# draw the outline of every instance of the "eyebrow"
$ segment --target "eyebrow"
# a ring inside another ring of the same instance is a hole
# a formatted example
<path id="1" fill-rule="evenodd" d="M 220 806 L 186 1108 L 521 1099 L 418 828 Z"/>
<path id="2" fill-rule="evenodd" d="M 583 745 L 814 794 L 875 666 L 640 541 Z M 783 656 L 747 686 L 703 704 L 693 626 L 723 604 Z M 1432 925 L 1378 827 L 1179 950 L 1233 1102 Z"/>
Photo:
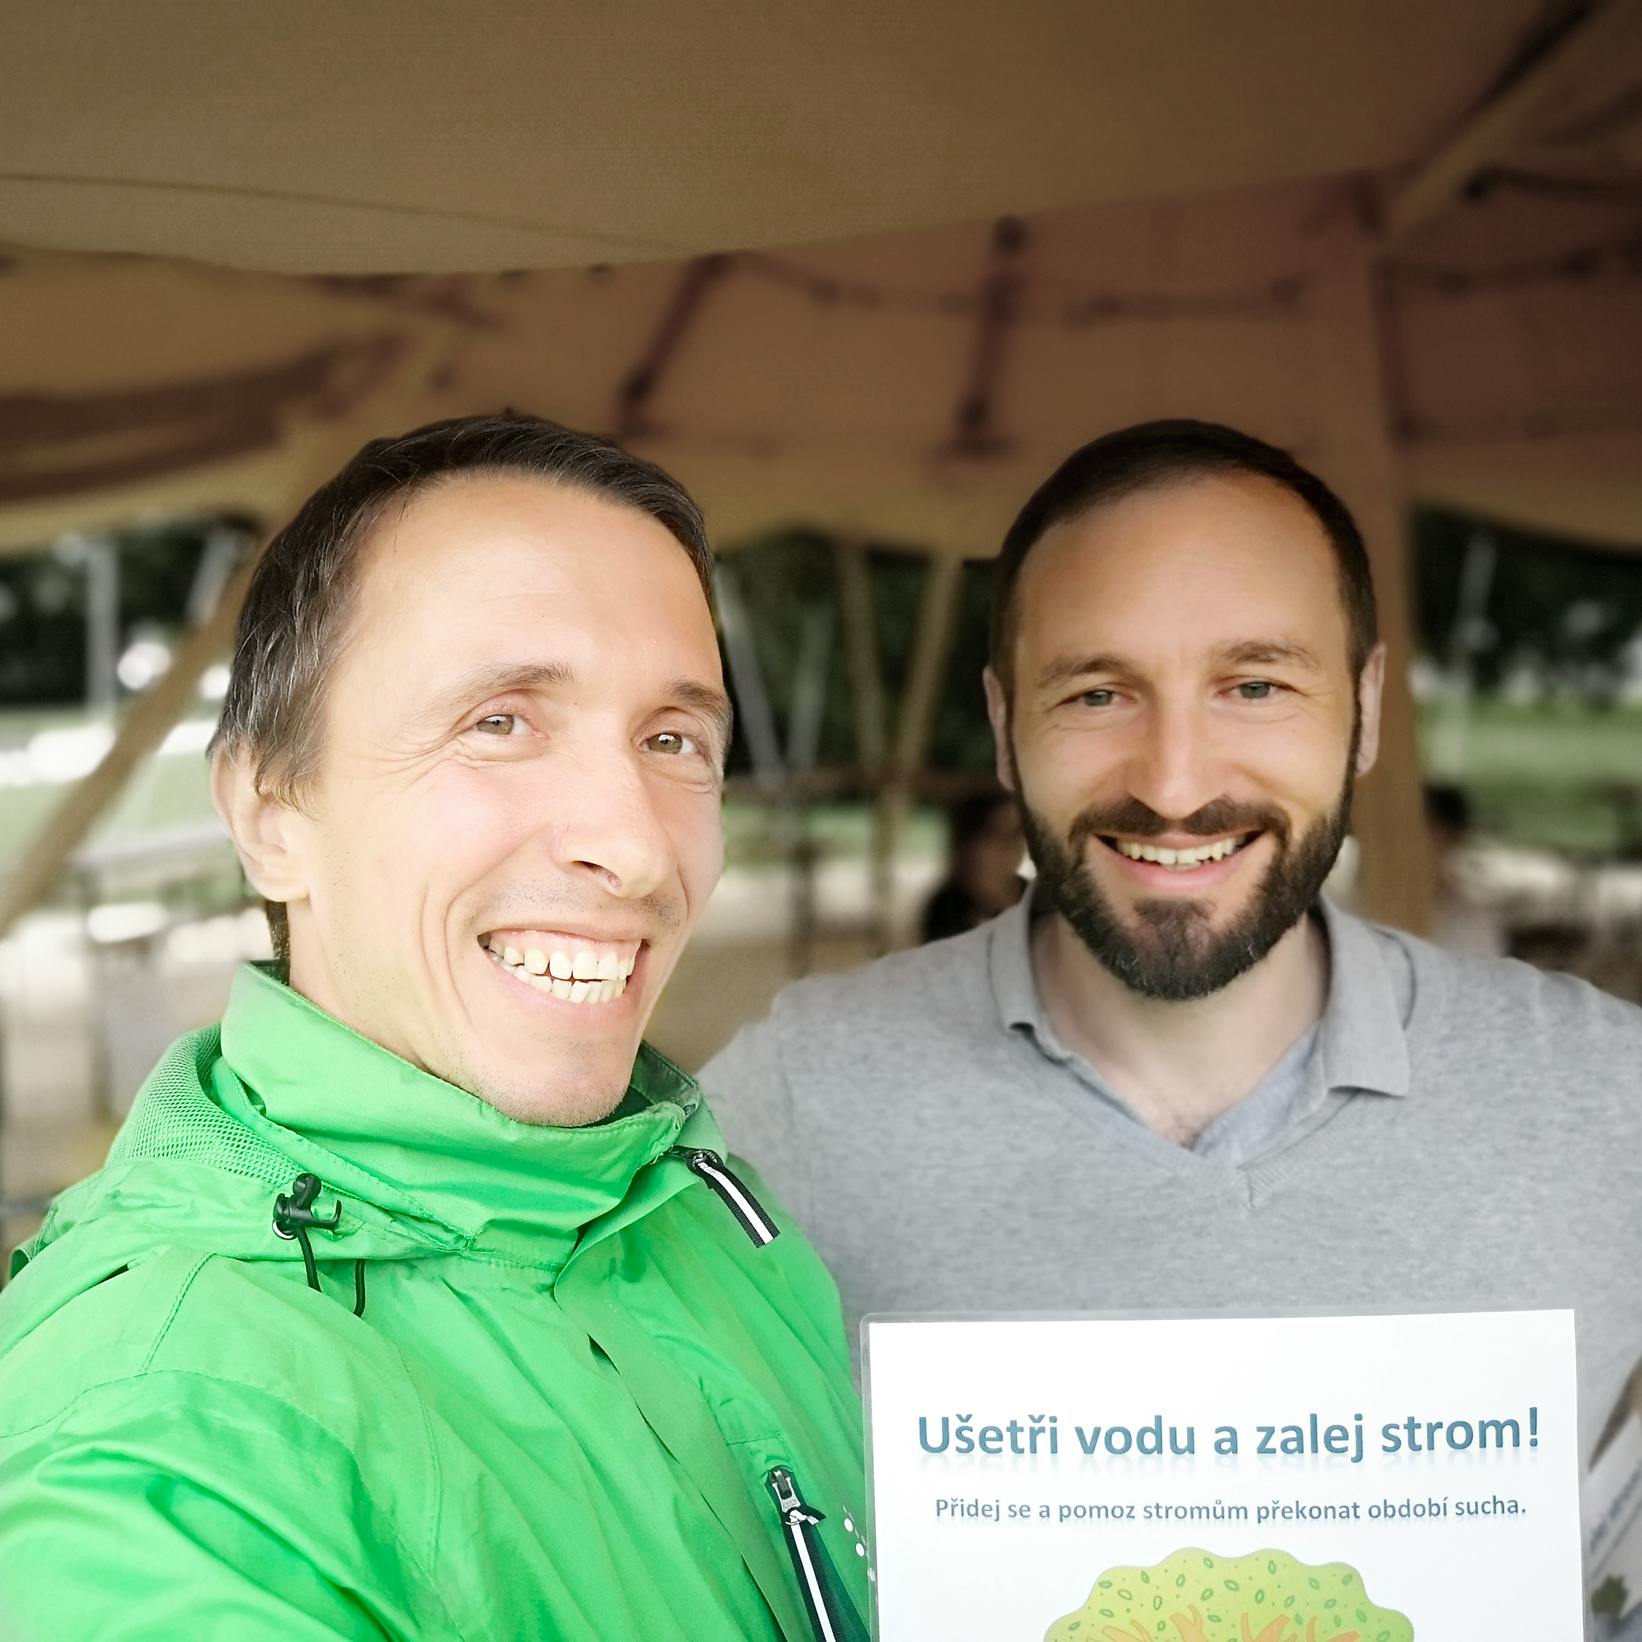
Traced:
<path id="1" fill-rule="evenodd" d="M 677 704 L 692 708 L 701 713 L 708 719 L 718 738 L 718 751 L 721 759 L 728 753 L 733 730 L 733 710 L 729 699 L 722 691 L 698 681 L 681 678 L 673 681 L 663 689 L 663 696 Z"/>
<path id="2" fill-rule="evenodd" d="M 1218 646 L 1210 654 L 1217 665 L 1244 666 L 1288 665 L 1321 672 L 1321 664 L 1314 651 L 1293 640 L 1251 639 Z M 1086 677 L 1104 674 L 1133 675 L 1143 670 L 1137 663 L 1116 653 L 1095 653 L 1087 655 L 1065 655 L 1047 664 L 1038 673 L 1039 689 L 1052 689 Z"/>
<path id="3" fill-rule="evenodd" d="M 1297 666 L 1315 671 L 1322 671 L 1322 665 L 1315 652 L 1304 645 L 1292 640 L 1249 640 L 1221 647 L 1216 652 L 1216 657 L 1223 662 L 1235 665 L 1286 665 Z"/>
<path id="4" fill-rule="evenodd" d="M 1046 689 L 1060 686 L 1088 676 L 1107 673 L 1126 674 L 1136 670 L 1132 663 L 1115 654 L 1099 653 L 1085 656 L 1067 655 L 1045 665 L 1039 672 L 1037 681 L 1040 688 Z"/>
<path id="5" fill-rule="evenodd" d="M 574 682 L 574 672 L 566 663 L 552 662 L 524 665 L 504 662 L 480 665 L 466 672 L 429 699 L 418 715 L 432 722 L 451 718 L 483 698 L 508 691 L 562 688 Z"/>

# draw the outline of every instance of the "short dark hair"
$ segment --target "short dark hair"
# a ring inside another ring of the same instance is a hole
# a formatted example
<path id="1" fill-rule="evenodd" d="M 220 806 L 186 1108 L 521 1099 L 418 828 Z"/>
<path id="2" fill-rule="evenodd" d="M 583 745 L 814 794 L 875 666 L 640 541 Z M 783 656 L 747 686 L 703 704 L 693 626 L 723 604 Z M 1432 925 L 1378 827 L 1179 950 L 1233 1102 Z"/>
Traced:
<path id="1" fill-rule="evenodd" d="M 710 599 L 712 558 L 701 510 L 681 485 L 663 470 L 598 436 L 577 432 L 536 416 L 510 412 L 453 418 L 368 443 L 306 501 L 265 550 L 252 579 L 238 623 L 228 691 L 210 751 L 252 760 L 258 788 L 292 803 L 317 765 L 324 692 L 354 616 L 359 550 L 388 506 L 456 476 L 483 473 L 525 474 L 634 509 L 660 523 L 681 543 Z M 288 936 L 282 906 L 268 907 L 276 957 L 288 957 Z"/>
<path id="2" fill-rule="evenodd" d="M 1139 491 L 1206 476 L 1246 473 L 1270 479 L 1298 497 L 1318 520 L 1333 547 L 1347 624 L 1352 673 L 1359 675 L 1378 639 L 1377 613 L 1370 566 L 1362 536 L 1349 510 L 1331 488 L 1284 450 L 1224 425 L 1189 419 L 1162 419 L 1139 424 L 1106 435 L 1078 449 L 1037 489 L 1010 527 L 995 562 L 990 648 L 991 664 L 1006 688 L 1010 687 L 1017 585 L 1024 560 L 1049 527 Z"/>

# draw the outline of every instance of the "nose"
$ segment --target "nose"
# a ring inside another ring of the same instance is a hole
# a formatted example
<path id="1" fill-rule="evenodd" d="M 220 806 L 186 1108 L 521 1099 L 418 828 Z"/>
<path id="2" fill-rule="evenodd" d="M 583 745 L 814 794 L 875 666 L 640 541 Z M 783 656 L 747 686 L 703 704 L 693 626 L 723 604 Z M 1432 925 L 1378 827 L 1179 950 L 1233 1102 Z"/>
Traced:
<path id="1" fill-rule="evenodd" d="M 1223 793 L 1224 774 L 1211 729 L 1200 710 L 1190 703 L 1158 703 L 1137 729 L 1139 739 L 1127 768 L 1129 794 L 1169 821 L 1185 819 Z"/>
<path id="2" fill-rule="evenodd" d="M 640 900 L 655 893 L 671 878 L 675 854 L 654 797 L 632 757 L 607 756 L 579 760 L 572 770 L 561 767 L 546 800 L 554 816 L 554 851 L 560 864 L 572 874 L 593 877 L 605 891 L 626 900 Z"/>

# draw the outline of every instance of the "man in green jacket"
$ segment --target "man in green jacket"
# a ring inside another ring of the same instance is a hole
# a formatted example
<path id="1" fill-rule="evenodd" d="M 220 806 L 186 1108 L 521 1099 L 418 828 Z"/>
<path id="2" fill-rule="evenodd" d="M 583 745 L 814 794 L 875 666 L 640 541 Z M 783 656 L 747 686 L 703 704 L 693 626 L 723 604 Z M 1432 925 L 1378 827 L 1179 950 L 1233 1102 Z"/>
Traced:
<path id="1" fill-rule="evenodd" d="M 270 545 L 247 598 L 213 764 L 214 793 L 252 883 L 269 903 L 278 962 L 240 972 L 223 1022 L 174 1045 L 143 1089 L 104 1169 L 59 1198 L 0 1299 L 0 1637 L 17 1642 L 177 1638 L 537 1638 L 659 1642 L 862 1642 L 869 1587 L 859 1421 L 831 1279 L 757 1184 L 731 1167 L 696 1086 L 640 1040 L 647 1018 L 721 869 L 719 794 L 729 715 L 706 592 L 710 560 L 699 511 L 672 479 L 605 442 L 515 415 L 451 421 L 367 446 Z"/>

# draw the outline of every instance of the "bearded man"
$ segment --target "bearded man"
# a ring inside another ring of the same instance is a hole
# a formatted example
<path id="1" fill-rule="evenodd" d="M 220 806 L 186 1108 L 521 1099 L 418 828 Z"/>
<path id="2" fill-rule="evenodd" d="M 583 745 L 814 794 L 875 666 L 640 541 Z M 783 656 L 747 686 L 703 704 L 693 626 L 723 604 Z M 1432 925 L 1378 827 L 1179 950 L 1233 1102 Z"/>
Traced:
<path id="1" fill-rule="evenodd" d="M 1001 779 L 1017 798 L 1038 879 L 1026 901 L 969 934 L 790 988 L 702 1072 L 729 1134 L 790 1202 L 838 1279 L 847 1312 L 1163 1309 L 1185 1312 L 1571 1305 L 1580 1308 L 1586 1451 L 1642 1352 L 1642 1193 L 1642 1013 L 1579 982 L 1503 961 L 1460 958 L 1347 915 L 1319 895 L 1348 829 L 1353 785 L 1375 763 L 1385 663 L 1364 542 L 1334 492 L 1282 451 L 1225 427 L 1172 420 L 1116 432 L 1074 453 L 1030 500 L 1002 545 L 986 688 Z"/>

